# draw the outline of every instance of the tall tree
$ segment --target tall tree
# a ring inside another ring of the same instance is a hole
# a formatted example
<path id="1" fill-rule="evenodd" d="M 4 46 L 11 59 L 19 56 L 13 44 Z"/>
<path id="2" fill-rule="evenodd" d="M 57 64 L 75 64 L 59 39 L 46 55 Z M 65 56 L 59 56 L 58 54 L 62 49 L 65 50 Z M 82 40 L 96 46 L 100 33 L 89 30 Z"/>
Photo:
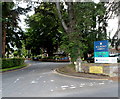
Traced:
<path id="1" fill-rule="evenodd" d="M 62 3 L 57 2 L 56 5 L 56 7 L 58 11 L 58 15 L 62 25 L 66 33 L 64 37 L 63 35 L 62 49 L 63 47 L 65 51 L 66 49 L 66 52 L 70 53 L 73 59 L 74 60 L 75 60 L 79 57 L 82 56 L 83 52 L 88 50 L 91 49 L 93 50 L 93 41 L 98 40 L 102 40 L 106 39 L 106 28 L 107 24 L 105 19 L 104 18 L 105 11 L 106 9 L 104 5 L 104 3 L 95 4 L 94 2 L 77 3 L 73 2 L 66 2 L 66 4 L 68 7 L 64 13 L 62 13 Z M 66 17 L 64 18 L 65 15 L 67 15 L 67 20 Z M 68 39 L 67 40 L 67 41 L 64 40 Z"/>
<path id="2" fill-rule="evenodd" d="M 38 55 L 40 54 L 40 50 L 48 51 L 47 52 L 49 56 L 50 56 L 56 51 L 59 46 L 60 39 L 61 35 L 61 31 L 59 22 L 58 18 L 56 14 L 55 4 L 53 3 L 42 3 L 36 8 L 35 9 L 35 14 L 29 17 L 26 21 L 26 22 L 30 28 L 28 30 L 26 34 L 27 34 L 26 37 L 27 35 L 26 44 L 26 49 L 30 50 L 30 48 L 33 55 Z"/>
<path id="3" fill-rule="evenodd" d="M 3 31 L 2 35 L 3 39 L 2 37 L 2 57 L 5 57 L 5 51 L 6 37 L 6 31 L 7 25 L 6 27 L 8 19 L 8 17 L 11 15 L 7 13 L 10 13 L 11 9 L 14 7 L 14 3 L 13 2 L 9 3 L 4 2 L 3 4 L 2 2 L 2 9 L 4 12 L 5 13 L 2 12 L 2 33 Z"/>
<path id="4" fill-rule="evenodd" d="M 119 47 L 120 49 L 120 35 L 119 37 L 120 33 L 120 18 L 119 20 L 120 12 L 120 1 L 113 0 L 111 3 L 110 1 L 107 7 L 106 15 L 105 16 L 107 19 L 108 20 L 113 17 L 118 17 L 118 28 L 112 39 L 111 45 L 117 49 L 115 50 L 120 50 Z"/>
<path id="5" fill-rule="evenodd" d="M 24 14 L 31 9 L 27 8 L 24 8 L 26 9 L 20 7 L 14 4 L 16 3 L 12 2 L 2 2 L 2 57 L 6 57 L 5 56 L 6 51 L 8 55 L 12 50 L 13 53 L 13 49 L 14 47 L 19 48 L 21 48 L 21 41 L 23 38 L 23 33 L 21 29 L 18 25 L 18 21 L 20 21 L 19 16 L 19 14 Z"/>

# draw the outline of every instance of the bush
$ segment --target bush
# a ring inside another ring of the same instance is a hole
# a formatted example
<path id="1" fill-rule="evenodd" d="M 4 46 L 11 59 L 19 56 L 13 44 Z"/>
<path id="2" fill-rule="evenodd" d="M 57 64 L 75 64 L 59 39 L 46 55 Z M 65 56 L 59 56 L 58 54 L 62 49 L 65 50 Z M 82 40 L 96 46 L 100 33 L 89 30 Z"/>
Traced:
<path id="1" fill-rule="evenodd" d="M 24 60 L 26 59 L 23 58 L 3 58 L 2 61 L 2 67 L 3 69 L 6 68 L 14 67 L 19 66 L 24 64 Z"/>

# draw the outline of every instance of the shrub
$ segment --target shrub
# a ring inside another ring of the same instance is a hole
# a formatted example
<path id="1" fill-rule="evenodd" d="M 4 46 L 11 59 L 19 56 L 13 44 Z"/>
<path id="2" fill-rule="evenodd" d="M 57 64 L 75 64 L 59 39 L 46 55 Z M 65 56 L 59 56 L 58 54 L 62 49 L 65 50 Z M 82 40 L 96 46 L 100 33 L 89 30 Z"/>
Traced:
<path id="1" fill-rule="evenodd" d="M 2 68 L 5 69 L 3 68 L 8 68 L 22 65 L 24 64 L 24 60 L 26 59 L 23 58 L 3 58 L 2 61 Z"/>

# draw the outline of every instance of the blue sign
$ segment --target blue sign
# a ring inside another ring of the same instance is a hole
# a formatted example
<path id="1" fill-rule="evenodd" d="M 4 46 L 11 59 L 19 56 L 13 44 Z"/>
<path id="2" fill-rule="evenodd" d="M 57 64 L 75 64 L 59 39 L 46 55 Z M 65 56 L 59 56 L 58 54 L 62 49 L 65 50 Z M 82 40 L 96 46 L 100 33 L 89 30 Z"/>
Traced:
<path id="1" fill-rule="evenodd" d="M 108 52 L 109 51 L 108 44 L 108 40 L 105 40 L 101 41 L 95 41 L 94 44 L 94 52 Z"/>

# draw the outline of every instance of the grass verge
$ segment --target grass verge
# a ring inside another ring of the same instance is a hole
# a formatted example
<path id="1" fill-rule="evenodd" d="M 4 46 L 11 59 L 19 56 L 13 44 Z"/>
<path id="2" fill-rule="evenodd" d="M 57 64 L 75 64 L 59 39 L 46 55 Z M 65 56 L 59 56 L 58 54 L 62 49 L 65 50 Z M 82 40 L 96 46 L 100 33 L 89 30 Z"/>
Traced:
<path id="1" fill-rule="evenodd" d="M 22 68 L 27 66 L 27 64 L 23 64 L 23 65 L 12 67 L 10 68 L 0 69 L 0 72 L 3 72 L 10 71 Z"/>
<path id="2" fill-rule="evenodd" d="M 104 75 L 94 74 L 81 72 L 76 72 L 75 67 L 73 64 L 69 64 L 71 65 L 67 65 L 63 67 L 61 67 L 55 70 L 58 71 L 56 72 L 63 74 L 76 77 L 82 77 L 86 78 L 99 79 L 107 79 L 110 77 L 106 75 Z"/>

